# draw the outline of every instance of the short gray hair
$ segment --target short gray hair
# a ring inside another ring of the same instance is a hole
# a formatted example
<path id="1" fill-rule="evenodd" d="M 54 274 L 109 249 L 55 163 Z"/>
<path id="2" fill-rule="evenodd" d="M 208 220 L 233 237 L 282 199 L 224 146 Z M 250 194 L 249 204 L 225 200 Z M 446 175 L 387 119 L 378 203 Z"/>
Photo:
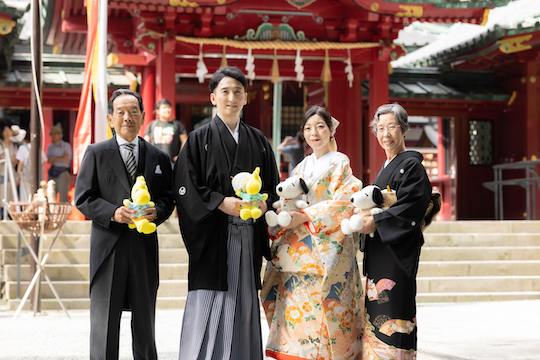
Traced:
<path id="1" fill-rule="evenodd" d="M 378 125 L 380 115 L 388 114 L 389 113 L 393 114 L 395 118 L 398 122 L 400 126 L 403 133 L 407 132 L 410 128 L 408 121 L 408 115 L 405 109 L 401 105 L 397 103 L 389 104 L 382 105 L 377 109 L 373 119 L 369 126 L 371 126 L 374 134 L 377 135 L 377 123 Z"/>

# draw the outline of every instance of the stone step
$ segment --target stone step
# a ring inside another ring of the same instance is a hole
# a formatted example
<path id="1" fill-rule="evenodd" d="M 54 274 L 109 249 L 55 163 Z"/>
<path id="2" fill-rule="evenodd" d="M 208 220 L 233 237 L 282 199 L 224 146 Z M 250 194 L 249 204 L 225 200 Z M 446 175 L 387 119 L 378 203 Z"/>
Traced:
<path id="1" fill-rule="evenodd" d="M 421 261 L 419 265 L 418 276 L 421 277 L 429 276 L 433 277 L 456 276 L 489 276 L 532 275 L 540 274 L 540 260 L 498 260 L 494 261 Z"/>
<path id="2" fill-rule="evenodd" d="M 56 264 L 52 265 L 46 265 L 45 270 L 51 281 L 89 281 L 89 266 L 85 264 L 79 264 L 73 265 L 69 264 Z M 160 264 L 159 273 L 161 280 L 178 280 L 187 279 L 188 273 L 188 263 L 182 264 L 164 264 Z M 4 282 L 17 281 L 17 265 L 6 265 L 4 270 L 3 279 Z M 30 281 L 30 266 L 25 264 L 26 265 L 21 265 L 21 281 Z"/>
<path id="3" fill-rule="evenodd" d="M 66 234 L 90 234 L 92 222 L 90 221 L 66 221 L 62 227 L 62 231 Z M 168 218 L 168 220 L 158 226 L 158 234 L 180 234 L 179 224 L 177 219 Z M 16 223 L 13 221 L 7 220 L 9 221 L 0 221 L 0 234 L 17 234 L 19 229 Z M 25 234 L 29 234 L 26 231 Z M 55 232 L 51 233 L 55 235 Z"/>
<path id="4" fill-rule="evenodd" d="M 514 275 L 518 276 L 535 275 L 540 274 L 540 260 L 519 261 L 510 260 L 506 261 L 430 261 L 420 262 L 418 273 L 418 277 L 437 277 L 480 276 L 510 276 Z M 88 265 L 82 264 L 73 265 L 63 264 L 46 265 L 46 271 L 49 277 L 53 281 L 89 281 L 89 269 Z M 188 263 L 176 263 L 166 264 L 162 263 L 160 266 L 160 280 L 178 280 L 187 279 L 188 273 Z M 7 265 L 4 270 L 3 278 L 3 282 L 16 281 L 17 277 L 17 265 Z M 29 265 L 23 264 L 21 267 L 21 281 L 29 281 Z M 361 261 L 358 268 L 362 269 Z M 265 266 L 262 269 L 263 276 Z"/>
<path id="5" fill-rule="evenodd" d="M 46 264 L 89 264 L 90 249 L 52 249 Z M 173 263 L 188 263 L 188 258 L 187 249 L 159 249 L 159 261 L 164 264 Z M 17 264 L 17 249 L 6 249 L 2 251 L 2 264 Z M 21 263 L 28 264 L 30 255 L 27 254 L 21 258 Z"/>
<path id="6" fill-rule="evenodd" d="M 465 293 L 472 292 L 496 292 L 502 289 L 509 292 L 528 291 L 540 291 L 540 276 L 536 275 L 524 276 L 475 276 L 417 277 L 417 293 L 438 293 L 461 292 Z"/>
<path id="7" fill-rule="evenodd" d="M 496 221 L 482 220 L 478 221 L 474 220 L 475 221 L 434 221 L 425 231 L 426 234 L 435 233 L 540 233 L 540 221 L 514 221 L 510 220 L 502 221 Z"/>
<path id="8" fill-rule="evenodd" d="M 90 249 L 90 234 L 70 234 L 68 235 L 59 235 L 54 244 L 53 249 Z M 179 234 L 160 234 L 158 237 L 158 242 L 159 248 L 165 249 L 166 248 L 185 248 L 184 242 Z M 0 249 L 17 249 L 19 240 L 17 234 L 9 234 L 7 235 L 3 235 L 0 240 Z M 48 236 L 43 240 L 42 245 L 43 249 L 47 250 L 54 239 L 54 236 Z M 26 247 L 26 244 L 21 237 L 21 247 Z M 30 243 L 30 239 L 28 236 L 27 239 Z"/>
<path id="9" fill-rule="evenodd" d="M 156 308 L 160 310 L 169 309 L 181 309 L 185 307 L 186 297 L 158 297 L 157 299 Z M 67 299 L 61 299 L 63 304 L 68 311 L 71 310 L 86 310 L 90 309 L 90 298 L 69 298 Z M 56 299 L 41 299 L 41 311 L 54 310 L 63 310 Z M 8 301 L 9 310 L 16 311 L 20 303 L 21 299 L 13 299 Z M 28 299 L 22 309 L 25 311 L 30 311 L 30 300 Z"/>
<path id="10" fill-rule="evenodd" d="M 503 246 L 481 247 L 441 247 L 423 247 L 421 251 L 420 261 L 460 261 L 513 260 L 535 260 L 540 259 L 540 246 Z"/>
<path id="11" fill-rule="evenodd" d="M 502 301 L 521 300 L 540 299 L 540 291 L 516 291 L 514 292 L 466 292 L 460 293 L 456 292 L 444 293 L 418 293 L 416 299 L 417 303 L 449 302 L 467 302 L 490 301 Z"/>
<path id="12" fill-rule="evenodd" d="M 532 292 L 539 291 L 540 287 L 540 276 L 465 276 L 461 277 L 417 277 L 417 294 L 460 293 L 497 292 L 504 288 L 507 292 Z M 64 281 L 52 283 L 61 298 L 82 298 L 88 296 L 89 289 L 89 285 L 88 281 Z M 158 292 L 158 297 L 170 297 L 187 296 L 187 280 L 161 280 Z M 16 282 L 7 282 L 5 285 L 5 294 L 10 299 L 16 298 Z M 41 290 L 42 298 L 53 298 L 54 296 L 49 287 L 46 281 L 42 281 Z M 29 282 L 25 281 L 21 283 L 21 297 L 24 293 L 29 283 Z"/>
<path id="13" fill-rule="evenodd" d="M 431 233 L 424 236 L 425 243 L 423 248 L 430 247 L 439 247 L 460 246 L 462 247 L 473 246 L 540 246 L 540 233 L 517 233 L 513 234 L 503 233 L 468 233 L 464 234 L 458 233 Z"/>
<path id="14" fill-rule="evenodd" d="M 51 281 L 56 291 L 61 299 L 68 298 L 84 298 L 89 296 L 89 281 Z M 160 280 L 160 284 L 158 290 L 158 298 L 164 297 L 171 298 L 186 296 L 188 291 L 187 280 Z M 4 288 L 5 296 L 10 299 L 15 299 L 17 296 L 17 286 L 16 282 L 6 282 Z M 49 284 L 44 280 L 41 281 L 41 295 L 43 299 L 55 299 L 54 294 L 51 290 Z M 27 289 L 29 284 L 29 281 L 21 281 L 20 286 L 20 296 L 22 297 Z"/>

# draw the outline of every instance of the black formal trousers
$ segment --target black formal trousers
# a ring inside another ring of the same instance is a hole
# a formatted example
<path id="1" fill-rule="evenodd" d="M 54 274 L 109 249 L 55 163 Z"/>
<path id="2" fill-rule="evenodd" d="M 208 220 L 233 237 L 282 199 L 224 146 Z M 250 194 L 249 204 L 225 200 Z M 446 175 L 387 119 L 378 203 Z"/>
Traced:
<path id="1" fill-rule="evenodd" d="M 91 332 L 90 337 L 90 360 L 105 360 L 118 359 L 119 353 L 119 331 L 122 312 L 128 305 L 132 313 L 131 325 L 132 329 L 133 356 L 134 360 L 153 360 L 158 358 L 155 343 L 155 308 L 158 285 L 158 275 L 156 269 L 155 259 L 146 251 L 145 238 L 131 230 L 128 234 L 119 238 L 113 250 L 97 272 L 90 289 Z"/>

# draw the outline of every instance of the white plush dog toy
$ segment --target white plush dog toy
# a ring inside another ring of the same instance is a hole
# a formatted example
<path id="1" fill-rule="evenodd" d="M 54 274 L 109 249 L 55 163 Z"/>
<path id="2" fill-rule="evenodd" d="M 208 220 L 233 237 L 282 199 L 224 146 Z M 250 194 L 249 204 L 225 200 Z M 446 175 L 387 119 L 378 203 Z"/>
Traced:
<path id="1" fill-rule="evenodd" d="M 266 221 L 269 226 L 274 226 L 278 225 L 282 227 L 288 226 L 291 222 L 292 218 L 288 211 L 297 211 L 305 208 L 309 205 L 299 197 L 303 194 L 307 194 L 309 190 L 304 180 L 298 176 L 293 176 L 280 183 L 276 187 L 276 193 L 280 196 L 280 200 L 276 201 L 272 206 L 276 209 L 282 209 L 278 216 L 275 212 L 271 210 L 266 212 L 265 217 Z"/>
<path id="2" fill-rule="evenodd" d="M 381 207 L 385 201 L 384 195 L 379 187 L 375 185 L 369 185 L 352 195 L 351 200 L 355 208 L 355 214 L 349 219 L 344 219 L 341 223 L 341 230 L 346 235 L 352 234 L 354 232 L 363 228 L 364 224 L 361 216 L 379 214 L 389 207 Z M 370 237 L 375 236 L 371 232 Z"/>

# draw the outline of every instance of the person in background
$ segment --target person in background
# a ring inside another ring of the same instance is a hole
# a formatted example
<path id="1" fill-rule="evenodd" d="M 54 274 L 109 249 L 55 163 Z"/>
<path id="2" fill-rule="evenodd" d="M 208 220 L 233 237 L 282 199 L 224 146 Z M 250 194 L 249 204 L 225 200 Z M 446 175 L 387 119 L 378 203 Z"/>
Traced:
<path id="1" fill-rule="evenodd" d="M 132 90 L 118 89 L 109 98 L 107 119 L 109 124 L 115 131 L 115 135 L 110 139 L 87 146 L 75 184 L 75 206 L 92 221 L 90 243 L 90 359 L 118 360 L 121 315 L 124 310 L 131 311 L 132 351 L 134 360 L 157 360 L 155 340 L 155 309 L 159 280 L 158 241 L 157 232 L 144 234 L 128 227 L 136 217 L 137 211 L 123 205 L 123 200 L 131 197 L 131 191 L 137 176 L 143 175 L 155 206 L 143 210 L 143 217 L 159 226 L 171 215 L 174 201 L 171 186 L 171 168 L 169 158 L 164 152 L 145 141 L 137 135 L 144 120 L 144 111 L 140 94 Z"/>
<path id="2" fill-rule="evenodd" d="M 269 195 L 267 201 L 256 201 L 263 214 L 278 198 L 274 190 L 279 178 L 274 154 L 268 141 L 261 131 L 244 123 L 240 118 L 241 111 L 247 102 L 247 78 L 237 67 L 224 67 L 215 72 L 209 83 L 211 103 L 217 107 L 217 114 L 211 122 L 191 132 L 174 170 L 173 191 L 176 197 L 180 228 L 189 256 L 188 291 L 182 326 L 179 359 L 184 360 L 263 359 L 259 300 L 260 276 L 263 255 L 269 257 L 269 242 L 264 218 L 243 220 L 239 217 L 241 206 L 250 204 L 235 196 L 230 179 L 240 172 L 252 172 L 259 166 L 262 185 L 260 192 Z"/>
<path id="3" fill-rule="evenodd" d="M 295 137 L 290 136 L 286 136 L 282 142 L 278 145 L 277 150 L 280 154 L 288 155 L 289 159 L 289 176 L 292 176 L 293 171 L 296 166 L 304 157 L 304 142 L 300 132 L 298 132 Z"/>
<path id="4" fill-rule="evenodd" d="M 417 344 L 416 299 L 416 278 L 419 262 L 420 250 L 424 240 L 420 226 L 431 198 L 432 187 L 422 162 L 424 157 L 418 152 L 405 149 L 405 136 L 409 128 L 407 111 L 400 105 L 395 103 L 382 105 L 378 108 L 370 125 L 380 145 L 385 151 L 387 158 L 373 184 L 382 189 L 389 188 L 396 193 L 397 201 L 389 208 L 380 214 L 363 216 L 364 226 L 359 232 L 363 234 L 375 233 L 373 238 L 367 236 L 363 262 L 364 272 L 366 276 L 365 327 L 363 342 L 363 358 L 408 359 L 416 359 Z"/>
<path id="5" fill-rule="evenodd" d="M 16 157 L 18 161 L 17 168 L 17 172 L 21 180 L 19 186 L 20 201 L 24 202 L 31 201 L 31 196 L 33 195 L 30 191 L 31 163 L 30 159 L 31 145 L 29 142 L 29 134 L 23 128 L 17 138 L 17 139 L 21 144 L 17 151 Z M 44 163 L 48 160 L 45 153 L 42 149 L 41 154 L 41 167 L 39 171 L 40 180 L 44 179 L 43 178 Z"/>
<path id="6" fill-rule="evenodd" d="M 6 150 L 8 150 L 12 167 L 13 167 L 14 179 L 17 186 L 18 179 L 18 175 L 16 171 L 18 161 L 16 155 L 19 143 L 16 136 L 19 132 L 19 126 L 15 125 L 10 125 L 4 122 L 5 123 L 0 123 L 0 159 L 5 159 Z M 9 174 L 5 172 L 6 168 L 3 163 L 0 167 L 0 208 L 3 208 L 2 200 L 6 200 L 8 202 L 14 200 L 14 196 L 12 193 L 11 186 L 8 182 L 8 190 L 6 195 L 4 192 L 4 182 L 9 180 Z"/>
<path id="7" fill-rule="evenodd" d="M 71 179 L 70 174 L 70 166 L 72 158 L 72 152 L 71 145 L 67 142 L 63 140 L 63 131 L 60 123 L 51 127 L 50 134 L 52 141 L 47 150 L 47 162 L 51 165 L 48 171 L 48 180 L 54 180 L 56 184 L 56 191 L 59 196 L 59 202 L 69 202 L 68 193 Z"/>
<path id="8" fill-rule="evenodd" d="M 338 152 L 334 136 L 339 122 L 332 117 L 326 108 L 317 106 L 311 108 L 305 113 L 302 128 L 303 137 L 314 152 L 297 165 L 293 174 L 303 178 L 308 188 L 307 199 L 309 206 L 301 211 L 289 211 L 292 217 L 291 223 L 283 229 L 268 228 L 273 241 L 271 249 L 272 259 L 267 264 L 261 296 L 269 327 L 269 335 L 266 347 L 266 357 L 278 359 L 312 360 L 325 359 L 361 360 L 362 356 L 363 293 L 357 260 L 358 244 L 352 235 L 344 235 L 340 228 L 341 220 L 350 218 L 353 213 L 353 207 L 350 201 L 352 194 L 360 190 L 363 183 L 352 174 L 349 158 L 345 154 Z"/>
<path id="9" fill-rule="evenodd" d="M 178 120 L 171 118 L 172 108 L 170 101 L 163 99 L 154 105 L 157 118 L 149 124 L 145 131 L 144 138 L 149 142 L 162 150 L 168 154 L 173 168 L 179 153 L 187 139 L 187 133 L 183 124 Z"/>

